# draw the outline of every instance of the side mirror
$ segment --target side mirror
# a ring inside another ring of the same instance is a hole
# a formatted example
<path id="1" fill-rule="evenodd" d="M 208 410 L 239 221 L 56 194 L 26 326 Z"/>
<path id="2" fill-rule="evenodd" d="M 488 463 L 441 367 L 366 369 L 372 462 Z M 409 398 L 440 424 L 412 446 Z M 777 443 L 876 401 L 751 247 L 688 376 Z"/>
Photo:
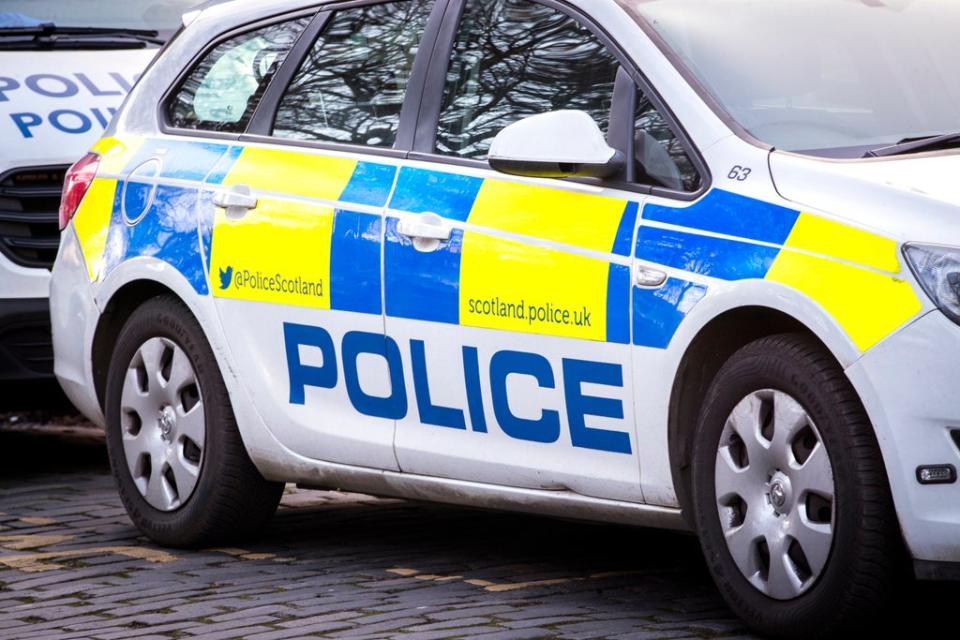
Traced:
<path id="1" fill-rule="evenodd" d="M 623 165 L 619 153 L 608 145 L 601 130 L 589 114 L 576 110 L 563 110 L 531 116 L 505 127 L 494 139 L 487 157 L 492 168 L 505 174 L 545 178 L 582 177 L 605 177 L 617 171 Z"/>

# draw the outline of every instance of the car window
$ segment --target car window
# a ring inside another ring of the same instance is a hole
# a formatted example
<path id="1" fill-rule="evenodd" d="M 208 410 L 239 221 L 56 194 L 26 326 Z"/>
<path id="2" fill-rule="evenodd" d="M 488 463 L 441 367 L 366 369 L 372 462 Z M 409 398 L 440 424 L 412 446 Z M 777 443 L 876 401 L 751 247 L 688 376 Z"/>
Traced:
<path id="1" fill-rule="evenodd" d="M 338 11 L 312 48 L 280 101 L 272 135 L 283 138 L 337 142 L 379 147 L 392 147 L 396 139 L 404 97 L 414 60 L 433 2 L 402 1 Z"/>
<path id="2" fill-rule="evenodd" d="M 586 110 L 606 132 L 618 63 L 615 57 L 592 32 L 562 12 L 528 0 L 468 0 L 456 39 L 443 96 L 436 146 L 437 153 L 475 159 L 485 159 L 492 139 L 507 125 L 528 116 L 563 109 Z"/>
<path id="3" fill-rule="evenodd" d="M 231 38 L 219 44 L 202 59 L 190 73 L 175 94 L 167 109 L 170 125 L 179 128 L 242 133 L 249 122 L 268 84 L 299 35 L 310 21 L 310 16 L 272 25 Z"/>
<path id="4" fill-rule="evenodd" d="M 635 157 L 639 182 L 678 191 L 695 192 L 701 187 L 701 177 L 686 151 L 682 143 L 672 131 L 669 124 L 646 95 L 641 90 L 636 98 L 638 106 L 635 133 Z"/>

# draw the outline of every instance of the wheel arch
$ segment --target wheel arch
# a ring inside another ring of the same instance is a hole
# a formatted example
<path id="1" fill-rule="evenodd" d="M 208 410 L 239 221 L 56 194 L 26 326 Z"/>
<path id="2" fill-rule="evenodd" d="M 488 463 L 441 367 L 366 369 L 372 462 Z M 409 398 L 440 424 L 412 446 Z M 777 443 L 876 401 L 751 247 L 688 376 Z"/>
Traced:
<path id="1" fill-rule="evenodd" d="M 726 310 L 713 318 L 698 330 L 683 354 L 675 374 L 670 394 L 668 426 L 668 441 L 671 473 L 677 499 L 689 524 L 691 516 L 691 465 L 694 433 L 703 400 L 710 385 L 725 362 L 740 348 L 760 338 L 781 333 L 802 333 L 817 341 L 826 352 L 836 357 L 815 331 L 793 316 L 781 310 L 763 306 L 744 306 Z"/>
<path id="2" fill-rule="evenodd" d="M 154 280 L 140 279 L 128 282 L 115 291 L 104 306 L 94 332 L 91 354 L 92 373 L 97 400 L 100 407 L 104 409 L 106 385 L 111 356 L 113 351 L 110 346 L 114 344 L 131 314 L 149 299 L 164 295 L 170 295 L 182 300 L 177 293 L 165 285 Z"/>

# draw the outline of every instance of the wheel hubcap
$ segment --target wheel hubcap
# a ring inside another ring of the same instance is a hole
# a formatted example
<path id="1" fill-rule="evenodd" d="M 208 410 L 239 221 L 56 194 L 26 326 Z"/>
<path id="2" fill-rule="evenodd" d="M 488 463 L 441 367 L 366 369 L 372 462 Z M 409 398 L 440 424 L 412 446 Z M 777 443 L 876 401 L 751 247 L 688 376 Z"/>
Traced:
<path id="1" fill-rule="evenodd" d="M 824 570 L 832 547 L 835 517 L 834 501 L 835 489 L 831 463 L 823 441 L 815 425 L 801 405 L 788 394 L 770 389 L 753 392 L 736 406 L 726 421 L 716 456 L 715 483 L 718 512 L 727 547 L 737 567 L 752 585 L 767 596 L 781 601 L 795 598 L 810 589 Z"/>
<path id="2" fill-rule="evenodd" d="M 137 489 L 151 506 L 162 511 L 172 511 L 182 506 L 193 493 L 200 475 L 205 444 L 205 414 L 195 373 L 185 352 L 174 342 L 165 338 L 152 338 L 141 345 L 128 365 L 121 393 L 121 427 L 125 462 Z"/>

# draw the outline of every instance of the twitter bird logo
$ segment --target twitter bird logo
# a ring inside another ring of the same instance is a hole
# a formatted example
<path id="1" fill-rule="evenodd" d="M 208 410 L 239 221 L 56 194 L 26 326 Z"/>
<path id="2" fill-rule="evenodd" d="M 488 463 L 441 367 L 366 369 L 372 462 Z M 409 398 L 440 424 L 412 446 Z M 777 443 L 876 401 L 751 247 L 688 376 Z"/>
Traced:
<path id="1" fill-rule="evenodd" d="M 220 283 L 220 289 L 225 290 L 229 287 L 232 281 L 233 275 L 233 266 L 229 266 L 225 269 L 219 269 Z"/>

